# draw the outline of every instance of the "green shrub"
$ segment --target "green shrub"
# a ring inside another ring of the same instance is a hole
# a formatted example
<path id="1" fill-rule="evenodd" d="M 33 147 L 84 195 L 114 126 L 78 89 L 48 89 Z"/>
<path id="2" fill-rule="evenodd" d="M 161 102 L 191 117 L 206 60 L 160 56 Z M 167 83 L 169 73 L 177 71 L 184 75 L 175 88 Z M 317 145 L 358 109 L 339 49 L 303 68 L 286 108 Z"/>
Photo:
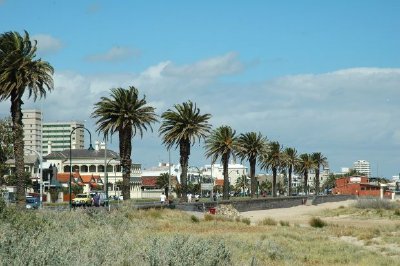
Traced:
<path id="1" fill-rule="evenodd" d="M 211 221 L 215 219 L 214 215 L 215 216 L 216 215 L 206 214 L 204 216 L 205 221 Z"/>
<path id="2" fill-rule="evenodd" d="M 275 220 L 271 218 L 267 218 L 263 219 L 259 224 L 262 225 L 266 225 L 273 226 L 277 225 L 277 224 L 276 220 Z"/>
<path id="3" fill-rule="evenodd" d="M 394 211 L 394 215 L 400 216 L 400 209 L 397 209 Z"/>
<path id="4" fill-rule="evenodd" d="M 249 225 L 251 224 L 251 222 L 249 218 L 242 218 L 241 221 L 246 224 Z"/>
<path id="5" fill-rule="evenodd" d="M 231 256 L 229 251 L 223 242 L 216 239 L 203 239 L 198 237 L 180 235 L 172 236 L 160 237 L 156 236 L 149 240 L 150 244 L 142 251 L 142 255 L 144 256 L 146 264 L 151 265 L 231 265 Z"/>
<path id="6" fill-rule="evenodd" d="M 327 225 L 327 223 L 318 217 L 314 217 L 310 219 L 309 224 L 313 227 L 317 228 L 321 228 Z"/>
<path id="7" fill-rule="evenodd" d="M 190 218 L 193 223 L 199 223 L 199 221 L 200 221 L 198 217 L 194 215 L 190 215 L 192 216 Z"/>
<path id="8" fill-rule="evenodd" d="M 279 221 L 280 225 L 283 226 L 290 226 L 289 222 L 287 221 Z"/>

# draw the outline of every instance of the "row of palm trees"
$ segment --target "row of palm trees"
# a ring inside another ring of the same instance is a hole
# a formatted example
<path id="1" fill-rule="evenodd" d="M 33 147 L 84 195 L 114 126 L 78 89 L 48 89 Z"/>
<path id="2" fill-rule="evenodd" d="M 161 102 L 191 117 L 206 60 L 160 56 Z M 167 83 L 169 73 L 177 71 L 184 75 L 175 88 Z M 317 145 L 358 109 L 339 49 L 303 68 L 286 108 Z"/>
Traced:
<path id="1" fill-rule="evenodd" d="M 319 168 L 326 163 L 326 158 L 319 153 L 311 155 L 307 154 L 297 155 L 297 151 L 293 148 L 288 148 L 282 151 L 282 146 L 277 142 L 270 142 L 261 133 L 250 132 L 237 135 L 235 130 L 228 126 L 221 126 L 213 130 L 210 122 L 211 114 L 202 114 L 196 104 L 189 101 L 174 106 L 161 114 L 161 125 L 158 132 L 168 150 L 174 147 L 179 149 L 180 154 L 181 176 L 181 184 L 183 199 L 187 196 L 187 173 L 191 146 L 205 139 L 205 156 L 214 162 L 220 158 L 223 165 L 224 184 L 223 191 L 223 198 L 227 199 L 229 195 L 228 168 L 228 162 L 231 157 L 239 157 L 242 161 L 246 160 L 250 163 L 251 197 L 255 196 L 257 185 L 255 174 L 256 166 L 273 171 L 273 195 L 276 196 L 276 177 L 278 172 L 287 167 L 289 174 L 289 188 L 291 188 L 291 175 L 293 171 L 304 173 L 306 189 L 307 175 L 309 170 L 314 168 L 319 175 Z M 25 193 L 23 181 L 24 165 L 23 149 L 22 98 L 26 90 L 34 100 L 46 96 L 46 91 L 53 90 L 53 69 L 49 63 L 40 59 L 35 60 L 36 52 L 36 41 L 32 42 L 27 32 L 22 36 L 17 32 L 7 32 L 0 35 L 0 100 L 11 99 L 11 113 L 13 129 L 13 138 L 16 173 L 19 182 L 17 188 L 17 202 L 22 205 L 25 199 Z M 112 88 L 109 97 L 102 97 L 94 106 L 94 110 L 90 116 L 96 120 L 96 131 L 104 136 L 105 140 L 118 133 L 121 164 L 123 174 L 122 191 L 124 199 L 130 199 L 130 172 L 132 161 L 132 138 L 137 135 L 143 137 L 144 132 L 148 130 L 153 131 L 152 125 L 159 121 L 154 107 L 148 105 L 145 96 L 141 97 L 137 88 L 131 86 L 127 88 Z"/>

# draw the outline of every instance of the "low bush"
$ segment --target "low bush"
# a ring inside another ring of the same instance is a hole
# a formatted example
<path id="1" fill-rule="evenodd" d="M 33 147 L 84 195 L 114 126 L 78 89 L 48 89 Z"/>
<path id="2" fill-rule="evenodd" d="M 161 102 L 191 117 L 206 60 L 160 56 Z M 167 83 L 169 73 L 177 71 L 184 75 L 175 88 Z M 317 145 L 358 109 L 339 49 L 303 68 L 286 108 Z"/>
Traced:
<path id="1" fill-rule="evenodd" d="M 290 226 L 289 222 L 287 221 L 279 221 L 280 225 L 283 226 Z"/>
<path id="2" fill-rule="evenodd" d="M 241 221 L 242 222 L 246 224 L 246 225 L 250 225 L 251 223 L 250 219 L 248 218 L 242 218 Z"/>
<path id="3" fill-rule="evenodd" d="M 190 218 L 193 223 L 199 223 L 199 221 L 200 221 L 198 217 L 194 215 L 190 215 L 192 216 Z"/>
<path id="4" fill-rule="evenodd" d="M 275 220 L 271 218 L 267 218 L 263 219 L 259 224 L 262 225 L 266 225 L 273 226 L 277 225 L 277 224 L 276 220 Z"/>
<path id="5" fill-rule="evenodd" d="M 310 219 L 309 224 L 313 227 L 317 228 L 321 228 L 327 225 L 327 223 L 318 217 L 314 217 Z"/>

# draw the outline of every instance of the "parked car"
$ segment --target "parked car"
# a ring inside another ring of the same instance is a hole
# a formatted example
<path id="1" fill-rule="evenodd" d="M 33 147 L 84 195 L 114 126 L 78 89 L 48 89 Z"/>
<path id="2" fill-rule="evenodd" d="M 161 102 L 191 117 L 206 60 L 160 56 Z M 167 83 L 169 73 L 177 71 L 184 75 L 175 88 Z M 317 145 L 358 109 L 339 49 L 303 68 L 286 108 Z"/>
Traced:
<path id="1" fill-rule="evenodd" d="M 35 197 L 27 197 L 26 200 L 26 209 L 38 209 L 40 204 L 40 202 L 39 198 Z"/>
<path id="2" fill-rule="evenodd" d="M 93 202 L 92 196 L 88 193 L 81 193 L 83 194 L 79 194 L 73 199 L 72 200 L 72 205 L 73 207 L 86 206 L 92 206 Z"/>
<path id="3" fill-rule="evenodd" d="M 108 204 L 108 198 L 107 200 L 106 195 L 105 193 L 101 191 L 102 192 L 96 191 L 92 191 L 90 194 L 93 200 L 93 204 L 95 202 L 94 199 L 94 198 L 96 195 L 96 193 L 99 197 L 99 201 L 97 206 L 96 204 L 96 207 L 101 206 L 106 206 L 104 205 Z"/>

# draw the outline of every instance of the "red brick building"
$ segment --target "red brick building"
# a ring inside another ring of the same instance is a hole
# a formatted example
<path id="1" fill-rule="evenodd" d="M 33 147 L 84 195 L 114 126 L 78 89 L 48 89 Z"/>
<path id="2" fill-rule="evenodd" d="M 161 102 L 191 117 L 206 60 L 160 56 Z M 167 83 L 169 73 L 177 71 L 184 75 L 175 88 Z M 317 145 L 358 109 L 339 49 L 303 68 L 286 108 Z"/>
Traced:
<path id="1" fill-rule="evenodd" d="M 365 176 L 353 176 L 349 177 L 343 177 L 335 180 L 335 187 L 332 191 L 333 195 L 334 194 L 355 195 L 360 196 L 380 197 L 381 193 L 381 186 L 379 185 L 370 183 L 368 178 Z M 383 197 L 387 198 L 391 198 L 392 191 L 386 191 L 386 187 L 382 187 L 383 191 Z"/>

